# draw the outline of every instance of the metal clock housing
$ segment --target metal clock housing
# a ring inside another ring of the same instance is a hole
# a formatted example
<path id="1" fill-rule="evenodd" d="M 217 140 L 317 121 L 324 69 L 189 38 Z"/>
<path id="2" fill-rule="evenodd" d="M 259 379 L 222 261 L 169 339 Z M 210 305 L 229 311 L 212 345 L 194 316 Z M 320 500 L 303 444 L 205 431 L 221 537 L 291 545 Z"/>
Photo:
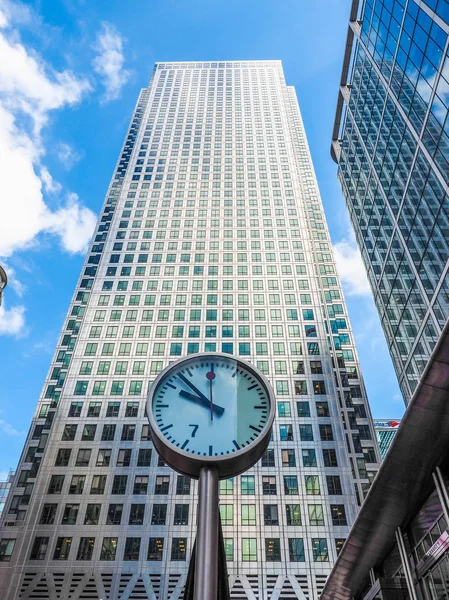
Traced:
<path id="1" fill-rule="evenodd" d="M 197 479 L 202 467 L 213 466 L 217 469 L 220 478 L 232 477 L 247 470 L 259 460 L 268 445 L 275 413 L 275 399 L 271 386 L 264 376 L 251 364 L 224 353 L 201 353 L 190 355 L 172 363 L 160 373 L 150 388 L 146 408 L 154 446 L 165 462 L 177 471 Z"/>

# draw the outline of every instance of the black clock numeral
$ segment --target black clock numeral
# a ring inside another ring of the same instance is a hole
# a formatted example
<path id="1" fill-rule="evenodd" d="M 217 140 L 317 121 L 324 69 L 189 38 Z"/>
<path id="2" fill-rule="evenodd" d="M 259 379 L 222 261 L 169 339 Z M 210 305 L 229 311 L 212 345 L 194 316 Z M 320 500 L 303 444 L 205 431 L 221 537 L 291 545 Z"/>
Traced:
<path id="1" fill-rule="evenodd" d="M 247 388 L 248 392 L 249 391 L 257 387 L 258 386 L 257 382 L 256 384 L 254 384 Z"/>
<path id="2" fill-rule="evenodd" d="M 173 389 L 177 389 L 175 388 L 177 387 L 169 383 L 166 384 L 166 385 Z"/>
<path id="3" fill-rule="evenodd" d="M 161 427 L 161 432 L 165 432 L 166 431 L 172 427 L 173 427 L 173 424 L 170 424 L 166 426 L 162 428 Z"/>
<path id="4" fill-rule="evenodd" d="M 266 405 L 256 405 L 255 404 L 254 409 L 259 409 L 266 410 Z"/>
<path id="5" fill-rule="evenodd" d="M 209 447 L 209 456 L 212 456 L 213 452 L 213 447 L 211 444 Z"/>
<path id="6" fill-rule="evenodd" d="M 182 446 L 181 445 L 181 449 L 184 449 L 187 445 L 189 441 L 189 439 L 186 439 Z"/>
<path id="7" fill-rule="evenodd" d="M 189 427 L 193 427 L 193 429 L 191 435 L 192 438 L 196 436 L 195 435 L 199 427 L 199 425 L 193 424 L 189 424 Z"/>
<path id="8" fill-rule="evenodd" d="M 233 440 L 233 443 L 237 450 L 241 449 L 240 448 L 240 447 L 236 440 Z"/>

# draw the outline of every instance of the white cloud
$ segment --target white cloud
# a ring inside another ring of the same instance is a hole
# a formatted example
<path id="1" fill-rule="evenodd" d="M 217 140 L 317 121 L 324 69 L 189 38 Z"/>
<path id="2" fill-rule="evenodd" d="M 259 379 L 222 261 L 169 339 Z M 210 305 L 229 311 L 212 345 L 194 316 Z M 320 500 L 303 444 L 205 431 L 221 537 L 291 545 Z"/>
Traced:
<path id="1" fill-rule="evenodd" d="M 349 296 L 368 296 L 372 294 L 369 282 L 366 273 L 365 267 L 362 260 L 359 249 L 355 240 L 354 236 L 351 231 L 349 236 L 334 244 L 334 250 L 337 267 L 345 292 Z"/>
<path id="2" fill-rule="evenodd" d="M 90 83 L 69 71 L 55 72 L 32 50 L 27 49 L 20 41 L 18 33 L 13 26 L 14 11 L 8 10 L 12 3 L 0 5 L 0 24 L 7 29 L 0 30 L 0 132 L 0 196 L 1 208 L 0 231 L 0 255 L 6 257 L 18 250 L 29 248 L 37 244 L 37 235 L 48 232 L 59 237 L 62 247 L 70 252 L 81 252 L 86 246 L 94 228 L 95 216 L 90 210 L 82 206 L 76 194 L 62 194 L 62 186 L 54 180 L 46 167 L 42 163 L 45 153 L 40 132 L 47 122 L 51 111 L 78 103 L 90 89 Z M 44 197 L 45 193 L 58 194 L 59 208 L 51 210 Z"/>
<path id="3" fill-rule="evenodd" d="M 11 424 L 6 421 L 2 419 L 0 419 L 0 431 L 6 435 L 8 436 L 15 437 L 21 437 L 26 435 L 26 432 L 15 429 Z"/>
<path id="4" fill-rule="evenodd" d="M 123 49 L 123 42 L 124 40 L 115 26 L 107 22 L 103 22 L 101 31 L 97 35 L 96 43 L 93 47 L 98 54 L 92 62 L 95 71 L 99 74 L 105 88 L 105 92 L 103 98 L 105 102 L 118 98 L 122 88 L 126 83 L 130 76 L 130 71 L 123 68 L 125 60 Z"/>
<path id="5" fill-rule="evenodd" d="M 24 317 L 25 309 L 23 306 L 15 306 L 8 310 L 5 307 L 4 300 L 0 308 L 0 335 L 19 337 L 26 335 L 25 316 Z"/>
<path id="6" fill-rule="evenodd" d="M 57 147 L 57 155 L 59 160 L 66 169 L 69 170 L 82 158 L 82 154 L 75 151 L 69 144 L 65 143 L 60 143 Z"/>
<path id="7" fill-rule="evenodd" d="M 8 280 L 7 285 L 9 290 L 9 288 L 13 289 L 17 296 L 22 297 L 26 290 L 26 286 L 22 282 L 17 279 L 15 271 L 11 266 L 3 261 L 3 267 L 7 275 Z"/>

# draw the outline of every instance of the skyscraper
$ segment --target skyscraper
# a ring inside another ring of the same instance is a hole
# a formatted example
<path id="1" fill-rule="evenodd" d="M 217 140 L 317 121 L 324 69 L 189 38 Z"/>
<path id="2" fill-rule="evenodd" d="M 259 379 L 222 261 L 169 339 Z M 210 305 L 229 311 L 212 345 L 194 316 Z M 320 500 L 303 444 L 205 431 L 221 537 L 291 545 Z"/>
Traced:
<path id="1" fill-rule="evenodd" d="M 148 87 L 141 92 L 62 331 L 8 501 L 0 541 L 0 569 L 6 598 L 71 598 L 181 598 L 195 530 L 196 514 L 196 483 L 168 469 L 153 451 L 143 407 L 149 384 L 168 363 L 190 353 L 219 350 L 253 362 L 271 381 L 278 400 L 273 439 L 260 464 L 239 477 L 221 482 L 221 511 L 233 598 L 268 598 L 274 590 L 289 598 L 317 599 L 327 576 L 377 467 L 377 446 L 354 344 L 295 92 L 286 85 L 280 61 L 243 62 L 157 63 Z"/>
<path id="2" fill-rule="evenodd" d="M 447 271 L 449 252 L 449 204 L 447 183 L 449 179 L 449 60 L 448 56 L 449 4 L 444 0 L 364 0 L 353 0 L 333 137 L 332 154 L 338 165 L 338 174 L 402 391 L 407 403 L 410 399 L 449 314 L 449 276 Z"/>

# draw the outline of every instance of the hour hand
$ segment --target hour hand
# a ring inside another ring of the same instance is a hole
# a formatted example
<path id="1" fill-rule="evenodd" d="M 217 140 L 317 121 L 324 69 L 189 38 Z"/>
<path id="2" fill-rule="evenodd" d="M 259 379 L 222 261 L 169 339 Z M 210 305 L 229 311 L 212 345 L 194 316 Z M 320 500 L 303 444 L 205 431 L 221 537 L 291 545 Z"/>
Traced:
<path id="1" fill-rule="evenodd" d="M 210 401 L 191 393 L 184 390 L 179 391 L 179 395 L 185 398 L 193 401 L 199 404 L 208 408 L 210 407 Z M 212 410 L 219 416 L 223 414 L 224 408 L 215 404 L 212 404 Z"/>

